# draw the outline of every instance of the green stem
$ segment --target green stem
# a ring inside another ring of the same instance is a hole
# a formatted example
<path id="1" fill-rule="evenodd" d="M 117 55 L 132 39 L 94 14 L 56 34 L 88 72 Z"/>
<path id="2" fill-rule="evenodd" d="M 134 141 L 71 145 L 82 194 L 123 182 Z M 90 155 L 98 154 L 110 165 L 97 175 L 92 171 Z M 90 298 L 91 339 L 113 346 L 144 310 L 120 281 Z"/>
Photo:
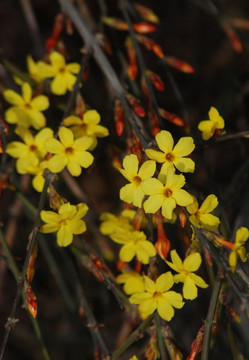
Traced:
<path id="1" fill-rule="evenodd" d="M 210 345 L 211 334 L 213 323 L 214 315 L 220 292 L 222 283 L 222 279 L 217 275 L 214 285 L 209 306 L 205 327 L 204 334 L 203 345 L 201 357 L 201 360 L 208 360 L 209 349 Z"/>
<path id="2" fill-rule="evenodd" d="M 158 345 L 160 353 L 160 359 L 164 360 L 168 360 L 168 358 L 165 343 L 162 332 L 162 328 L 161 319 L 158 313 L 157 313 L 155 317 L 156 327 L 157 333 L 157 337 Z"/>
<path id="3" fill-rule="evenodd" d="M 111 360 L 115 360 L 116 359 L 130 346 L 136 341 L 141 338 L 141 336 L 150 325 L 151 324 L 154 317 L 154 313 L 147 318 L 147 319 L 143 321 L 140 325 L 129 337 L 116 351 L 115 350 L 111 356 Z"/>

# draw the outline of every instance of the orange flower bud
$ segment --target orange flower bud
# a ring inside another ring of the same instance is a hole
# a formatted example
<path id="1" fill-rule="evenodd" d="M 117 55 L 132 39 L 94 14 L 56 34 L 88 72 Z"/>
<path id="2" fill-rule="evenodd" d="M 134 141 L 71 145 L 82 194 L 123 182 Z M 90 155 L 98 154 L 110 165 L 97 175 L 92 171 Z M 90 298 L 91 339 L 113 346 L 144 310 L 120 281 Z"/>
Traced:
<path id="1" fill-rule="evenodd" d="M 32 253 L 30 257 L 27 269 L 26 277 L 29 284 L 31 284 L 34 275 L 35 269 L 35 260 L 37 256 L 38 248 L 38 246 L 36 242 L 33 248 Z"/>
<path id="2" fill-rule="evenodd" d="M 184 121 L 177 115 L 173 113 L 167 111 L 161 108 L 159 108 L 159 112 L 160 114 L 163 118 L 177 126 L 184 126 Z"/>
<path id="3" fill-rule="evenodd" d="M 120 271 L 128 265 L 128 263 L 126 262 L 124 262 L 119 259 L 117 262 L 117 270 Z"/>
<path id="4" fill-rule="evenodd" d="M 134 31 L 140 34 L 147 34 L 153 32 L 157 31 L 156 30 L 156 27 L 154 25 L 147 23 L 143 22 L 139 22 L 141 23 L 137 23 L 133 24 L 133 27 Z"/>
<path id="5" fill-rule="evenodd" d="M 243 48 L 242 43 L 238 35 L 232 27 L 226 23 L 223 23 L 223 28 L 233 48 L 237 53 L 241 53 L 243 52 Z"/>
<path id="6" fill-rule="evenodd" d="M 114 111 L 114 119 L 116 128 L 116 132 L 118 136 L 121 136 L 123 133 L 125 126 L 124 114 L 124 110 L 121 101 L 118 99 L 115 100 Z"/>
<path id="7" fill-rule="evenodd" d="M 147 21 L 158 24 L 160 21 L 157 15 L 149 8 L 137 3 L 135 3 L 134 6 L 137 11 L 142 18 L 146 21 Z"/>
<path id="8" fill-rule="evenodd" d="M 152 133 L 155 138 L 156 134 L 160 132 L 161 130 L 159 125 L 159 121 L 157 116 L 153 110 L 151 110 L 148 112 L 149 118 L 153 127 L 152 129 Z"/>
<path id="9" fill-rule="evenodd" d="M 182 72 L 187 73 L 194 73 L 195 70 L 194 69 L 191 65 L 186 62 L 182 60 L 180 60 L 174 57 L 169 56 L 165 56 L 163 60 L 169 65 Z"/>
<path id="10" fill-rule="evenodd" d="M 59 13 L 55 18 L 54 27 L 51 35 L 47 41 L 46 44 L 46 50 L 49 51 L 53 49 L 57 43 L 60 35 L 62 31 L 64 24 L 64 15 L 61 13 Z"/>
<path id="11" fill-rule="evenodd" d="M 161 222 L 158 222 L 157 225 L 157 231 L 158 239 L 156 243 L 155 244 L 156 252 L 160 255 L 162 259 L 166 259 L 170 249 L 170 242 L 165 233 L 164 228 Z"/>
<path id="12" fill-rule="evenodd" d="M 146 76 L 148 76 L 148 77 L 157 90 L 162 91 L 165 89 L 164 83 L 163 82 L 160 77 L 160 76 L 149 70 L 146 70 Z"/>
<path id="13" fill-rule="evenodd" d="M 181 210 L 179 216 L 180 223 L 182 228 L 185 228 L 187 220 L 187 218 L 185 214 L 181 208 Z"/>
<path id="14" fill-rule="evenodd" d="M 36 297 L 30 285 L 26 282 L 25 283 L 25 294 L 28 305 L 28 308 L 31 314 L 35 319 L 37 315 L 37 304 Z"/>
<path id="15" fill-rule="evenodd" d="M 134 97 L 133 95 L 129 94 L 127 94 L 126 97 L 129 103 L 132 107 L 135 113 L 140 117 L 145 117 L 146 114 L 145 110 L 140 104 L 139 100 Z"/>
<path id="16" fill-rule="evenodd" d="M 161 58 L 164 57 L 163 51 L 160 45 L 155 42 L 151 39 L 146 37 L 147 36 L 140 35 L 136 35 L 137 40 L 144 46 L 145 46 L 147 50 L 152 51 L 159 57 Z"/>
<path id="17" fill-rule="evenodd" d="M 204 335 L 205 325 L 203 325 L 198 332 L 198 333 L 194 341 L 192 342 L 191 347 L 191 352 L 186 360 L 196 360 L 198 354 L 202 349 Z"/>
<path id="18" fill-rule="evenodd" d="M 104 17 L 102 20 L 104 24 L 113 28 L 117 30 L 124 31 L 130 30 L 129 29 L 128 25 L 124 20 L 112 17 Z"/>

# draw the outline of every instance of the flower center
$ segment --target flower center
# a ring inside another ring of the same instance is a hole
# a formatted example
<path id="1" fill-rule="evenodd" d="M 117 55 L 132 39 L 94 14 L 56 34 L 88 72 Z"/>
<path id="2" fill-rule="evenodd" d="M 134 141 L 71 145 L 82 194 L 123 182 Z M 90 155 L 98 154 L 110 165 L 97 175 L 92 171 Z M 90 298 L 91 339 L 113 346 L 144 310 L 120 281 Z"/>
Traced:
<path id="1" fill-rule="evenodd" d="M 71 147 L 69 147 L 65 149 L 65 153 L 68 155 L 72 155 L 74 153 L 74 149 Z"/>
<path id="2" fill-rule="evenodd" d="M 135 176 L 134 178 L 133 176 L 133 183 L 135 183 L 135 185 L 141 185 L 139 184 L 143 181 L 142 180 L 139 176 Z"/>
<path id="3" fill-rule="evenodd" d="M 156 300 L 157 300 L 161 297 L 161 293 L 159 292 L 155 292 L 153 295 L 153 299 Z"/>
<path id="4" fill-rule="evenodd" d="M 165 197 L 170 198 L 172 196 L 172 192 L 171 189 L 167 188 L 165 188 L 163 194 Z"/>
<path id="5" fill-rule="evenodd" d="M 35 152 L 37 150 L 37 146 L 34 144 L 33 144 L 29 146 L 29 150 L 32 152 Z"/>
<path id="6" fill-rule="evenodd" d="M 25 103 L 24 106 L 25 109 L 30 110 L 32 108 L 30 104 L 29 103 Z"/>
<path id="7" fill-rule="evenodd" d="M 172 152 L 168 152 L 165 157 L 168 162 L 173 162 L 175 158 L 174 154 Z"/>
<path id="8" fill-rule="evenodd" d="M 60 67 L 58 71 L 58 72 L 62 74 L 65 73 L 66 70 L 65 67 Z"/>

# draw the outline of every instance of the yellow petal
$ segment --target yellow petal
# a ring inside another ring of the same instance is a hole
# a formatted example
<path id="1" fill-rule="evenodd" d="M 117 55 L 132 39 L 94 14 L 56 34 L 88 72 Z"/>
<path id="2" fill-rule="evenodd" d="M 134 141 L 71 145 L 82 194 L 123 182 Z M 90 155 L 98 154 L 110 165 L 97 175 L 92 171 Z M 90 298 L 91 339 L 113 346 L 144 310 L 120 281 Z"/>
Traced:
<path id="1" fill-rule="evenodd" d="M 172 151 L 174 145 L 174 141 L 172 136 L 170 132 L 163 130 L 156 135 L 156 141 L 160 150 L 161 150 L 165 153 Z"/>
<path id="2" fill-rule="evenodd" d="M 216 108 L 212 107 L 211 107 L 208 114 L 209 114 L 209 117 L 211 121 L 215 122 L 216 128 L 220 129 L 224 128 L 224 120 L 219 114 L 218 110 Z"/>
<path id="3" fill-rule="evenodd" d="M 28 146 L 20 142 L 14 141 L 10 143 L 9 143 L 6 148 L 6 153 L 15 158 L 18 158 L 26 155 L 28 151 L 27 147 Z"/>
<path id="4" fill-rule="evenodd" d="M 186 191 L 182 189 L 181 189 L 174 191 L 173 196 L 177 204 L 181 206 L 185 206 L 190 205 L 193 201 L 193 199 L 191 195 Z"/>
<path id="5" fill-rule="evenodd" d="M 64 169 L 67 164 L 67 158 L 63 155 L 65 154 L 57 154 L 48 160 L 47 168 L 52 172 L 55 173 L 61 172 Z"/>
<path id="6" fill-rule="evenodd" d="M 57 234 L 57 244 L 62 247 L 65 247 L 71 244 L 73 240 L 73 235 L 70 231 L 67 225 L 62 225 L 59 230 Z"/>
<path id="7" fill-rule="evenodd" d="M 170 271 L 167 272 L 159 276 L 156 280 L 156 288 L 157 292 L 161 292 L 162 293 L 167 291 L 172 287 L 174 283 L 173 278 L 173 276 Z"/>
<path id="8" fill-rule="evenodd" d="M 166 299 L 163 298 L 158 301 L 157 310 L 160 317 L 167 321 L 169 321 L 173 318 L 174 314 L 174 310 L 173 308 Z"/>
<path id="9" fill-rule="evenodd" d="M 34 109 L 31 109 L 27 115 L 28 115 L 30 124 L 31 125 L 37 130 L 41 129 L 42 128 L 46 125 L 46 119 L 44 115 L 40 112 Z"/>
<path id="10" fill-rule="evenodd" d="M 144 209 L 146 213 L 151 213 L 153 214 L 159 210 L 163 203 L 164 199 L 162 195 L 161 194 L 157 194 L 155 195 L 151 195 L 144 203 Z"/>
<path id="11" fill-rule="evenodd" d="M 176 202 L 175 199 L 171 198 L 164 198 L 164 200 L 162 206 L 162 214 L 166 219 L 171 220 L 173 215 L 173 210 L 174 210 L 176 206 Z"/>
<path id="12" fill-rule="evenodd" d="M 204 120 L 199 123 L 198 128 L 201 132 L 202 130 L 202 137 L 205 141 L 206 140 L 210 139 L 213 135 L 215 130 L 215 126 L 213 122 L 208 120 Z"/>
<path id="13" fill-rule="evenodd" d="M 182 172 L 194 172 L 195 168 L 195 164 L 193 160 L 189 158 L 177 158 L 176 160 L 175 158 L 174 164 L 177 169 Z"/>
<path id="14" fill-rule="evenodd" d="M 197 271 L 199 268 L 201 264 L 202 260 L 200 254 L 197 252 L 195 252 L 186 257 L 183 262 L 183 268 L 188 271 L 191 272 Z"/>
<path id="15" fill-rule="evenodd" d="M 149 158 L 154 160 L 160 163 L 163 163 L 165 160 L 165 153 L 161 152 L 162 151 L 157 151 L 153 149 L 146 149 L 145 152 L 146 154 Z"/>
<path id="16" fill-rule="evenodd" d="M 146 300 L 139 305 L 139 309 L 142 314 L 146 317 L 153 313 L 156 309 L 157 308 L 157 304 L 155 300 L 153 298 L 149 298 L 151 299 Z"/>
<path id="17" fill-rule="evenodd" d="M 173 151 L 176 157 L 181 157 L 186 156 L 192 153 L 195 147 L 194 141 L 192 137 L 181 137 L 178 142 L 175 146 Z"/>
<path id="18" fill-rule="evenodd" d="M 177 293 L 174 291 L 169 291 L 164 293 L 163 292 L 163 297 L 174 307 L 178 309 L 182 308 L 184 304 L 183 300 L 182 302 L 182 298 L 181 294 Z"/>
<path id="19" fill-rule="evenodd" d="M 84 221 L 83 220 L 73 219 L 68 222 L 68 226 L 71 233 L 72 231 L 72 234 L 76 234 L 78 235 L 84 233 L 86 230 L 86 225 Z"/>
<path id="20" fill-rule="evenodd" d="M 67 85 L 65 81 L 64 76 L 63 76 L 59 74 L 52 80 L 51 85 L 51 90 L 53 94 L 58 95 L 62 95 L 66 94 L 67 90 Z"/>
<path id="21" fill-rule="evenodd" d="M 49 105 L 49 101 L 48 97 L 43 95 L 39 95 L 32 99 L 31 104 L 32 108 L 38 110 L 38 111 L 42 111 L 48 109 Z"/>
<path id="22" fill-rule="evenodd" d="M 49 139 L 44 142 L 44 145 L 47 151 L 51 153 L 57 154 L 61 154 L 62 154 L 62 152 L 64 157 L 64 153 L 65 149 L 63 145 L 57 140 L 53 138 Z"/>
<path id="23" fill-rule="evenodd" d="M 80 167 L 78 160 L 72 157 L 68 160 L 67 168 L 69 172 L 70 172 L 72 176 L 76 176 L 76 177 L 80 175 L 82 171 L 81 165 Z"/>
<path id="24" fill-rule="evenodd" d="M 141 191 L 141 187 L 137 187 L 139 188 L 135 188 L 133 194 L 133 198 L 132 202 L 134 206 L 141 208 L 142 204 L 142 201 L 144 197 L 144 194 L 142 190 Z"/>
<path id="25" fill-rule="evenodd" d="M 136 252 L 137 258 L 140 262 L 144 264 L 148 264 L 149 262 L 149 258 L 154 256 L 156 255 L 156 251 L 154 245 L 148 241 L 141 241 L 137 243 L 136 248 Z"/>
<path id="26" fill-rule="evenodd" d="M 57 224 L 57 226 L 60 220 L 60 218 L 58 214 L 52 211 L 48 211 L 42 210 L 40 214 L 40 216 L 42 220 L 43 221 L 47 223 L 53 224 Z"/>
<path id="27" fill-rule="evenodd" d="M 134 192 L 135 192 L 135 188 L 133 184 L 128 184 L 126 185 L 120 189 L 120 198 L 121 200 L 126 202 L 130 204 L 131 203 L 133 202 Z"/>
<path id="28" fill-rule="evenodd" d="M 23 99 L 19 94 L 12 90 L 8 89 L 3 92 L 4 99 L 9 103 L 12 105 L 14 105 L 19 106 L 23 104 Z"/>
<path id="29" fill-rule="evenodd" d="M 60 215 L 62 219 L 70 219 L 76 215 L 77 211 L 77 209 L 75 205 L 71 205 L 69 202 L 62 204 L 59 210 L 59 215 Z"/>
<path id="30" fill-rule="evenodd" d="M 188 276 L 186 276 L 183 287 L 183 297 L 186 299 L 192 300 L 196 298 L 198 294 L 197 292 L 197 288 L 194 281 Z"/>
<path id="31" fill-rule="evenodd" d="M 58 69 L 61 67 L 63 68 L 65 65 L 65 60 L 63 56 L 59 53 L 55 51 L 53 51 L 49 56 L 50 61 L 52 65 Z"/>
<path id="32" fill-rule="evenodd" d="M 197 286 L 203 288 L 207 288 L 208 286 L 208 284 L 199 276 L 193 273 L 192 273 L 188 275 L 190 276 L 190 278 L 194 281 Z"/>
<path id="33" fill-rule="evenodd" d="M 180 272 L 183 268 L 183 264 L 181 259 L 177 253 L 176 250 L 173 250 L 170 252 L 171 260 L 175 266 L 177 270 L 176 271 Z"/>
<path id="34" fill-rule="evenodd" d="M 30 85 L 28 84 L 30 83 L 25 82 L 24 84 L 23 82 L 22 88 L 22 92 L 23 98 L 26 103 L 30 103 L 32 96 L 32 90 Z"/>
<path id="35" fill-rule="evenodd" d="M 193 201 L 194 202 L 186 207 L 186 208 L 190 215 L 191 214 L 195 214 L 198 210 L 198 202 L 196 197 L 192 195 Z"/>
<path id="36" fill-rule="evenodd" d="M 136 252 L 136 248 L 133 242 L 129 242 L 131 243 L 126 244 L 120 249 L 119 256 L 121 261 L 126 262 L 130 262 L 133 258 L 134 257 Z"/>
<path id="37" fill-rule="evenodd" d="M 123 161 L 123 166 L 125 174 L 125 177 L 129 180 L 131 180 L 136 174 L 137 176 L 138 168 L 138 159 L 136 155 L 132 154 L 125 156 L 125 157 Z"/>
<path id="38" fill-rule="evenodd" d="M 60 127 L 58 134 L 61 142 L 65 147 L 72 147 L 74 142 L 74 138 L 73 134 L 71 130 L 65 127 Z"/>
<path id="39" fill-rule="evenodd" d="M 153 295 L 156 291 L 156 286 L 155 282 L 148 277 L 149 276 L 144 275 L 144 282 L 146 291 Z"/>
<path id="40" fill-rule="evenodd" d="M 143 292 L 139 293 L 141 292 L 137 293 L 136 293 L 132 295 L 129 299 L 130 302 L 134 304 L 139 304 L 143 303 L 143 302 L 148 300 L 151 299 L 151 294 L 149 293 Z"/>
<path id="41" fill-rule="evenodd" d="M 80 203 L 76 205 L 77 210 L 77 214 L 75 215 L 75 219 L 80 219 L 85 216 L 88 211 L 89 208 L 88 207 L 85 203 Z"/>
<path id="42" fill-rule="evenodd" d="M 216 196 L 212 194 L 211 194 L 204 200 L 199 210 L 202 213 L 208 213 L 213 211 L 218 205 L 218 200 Z"/>
<path id="43" fill-rule="evenodd" d="M 237 230 L 236 235 L 235 243 L 244 244 L 247 240 L 249 236 L 249 230 L 247 228 L 243 227 L 242 227 Z"/>
<path id="44" fill-rule="evenodd" d="M 151 160 L 147 160 L 149 161 L 145 161 L 140 168 L 138 174 L 142 180 L 152 177 L 154 174 L 156 169 L 156 165 L 155 161 Z"/>
<path id="45" fill-rule="evenodd" d="M 72 115 L 73 116 L 70 116 L 66 118 L 65 118 L 63 122 L 65 126 L 80 125 L 84 122 L 80 119 L 80 117 Z"/>
<path id="46" fill-rule="evenodd" d="M 220 222 L 219 218 L 211 214 L 200 214 L 200 216 L 199 218 L 202 225 L 207 229 L 212 231 L 216 231 L 220 223 Z"/>
<path id="47" fill-rule="evenodd" d="M 100 121 L 101 120 L 100 115 L 96 110 L 89 110 L 85 112 L 83 117 L 84 123 L 89 124 L 98 124 Z"/>
<path id="48" fill-rule="evenodd" d="M 236 267 L 237 261 L 237 253 L 234 251 L 232 251 L 229 256 L 229 264 L 231 268 L 231 271 L 234 272 Z"/>
<path id="49" fill-rule="evenodd" d="M 153 178 L 148 178 L 150 179 L 146 179 L 141 183 L 141 187 L 143 191 L 146 195 L 152 195 L 161 194 L 164 188 L 162 183 L 157 179 Z"/>
<path id="50" fill-rule="evenodd" d="M 78 74 L 80 70 L 80 64 L 76 63 L 71 63 L 66 65 L 66 69 L 70 72 L 76 74 Z"/>

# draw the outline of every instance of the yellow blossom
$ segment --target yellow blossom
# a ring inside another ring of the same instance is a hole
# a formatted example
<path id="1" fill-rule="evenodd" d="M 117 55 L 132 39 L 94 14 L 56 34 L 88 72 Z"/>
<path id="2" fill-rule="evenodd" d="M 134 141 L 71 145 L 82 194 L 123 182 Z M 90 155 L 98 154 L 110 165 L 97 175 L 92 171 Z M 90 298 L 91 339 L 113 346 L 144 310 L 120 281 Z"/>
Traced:
<path id="1" fill-rule="evenodd" d="M 149 264 L 149 258 L 156 255 L 156 251 L 154 245 L 146 239 L 146 235 L 141 231 L 130 231 L 123 229 L 118 228 L 116 232 L 110 235 L 111 239 L 115 242 L 123 245 L 120 250 L 119 255 L 120 259 L 124 262 L 129 262 L 136 256 L 139 261 L 144 264 Z"/>
<path id="2" fill-rule="evenodd" d="M 5 118 L 8 123 L 12 124 L 16 124 L 21 126 L 28 127 L 33 126 L 37 131 L 46 125 L 46 117 L 40 112 L 46 110 L 49 106 L 49 101 L 47 96 L 41 95 L 32 98 L 32 90 L 30 85 L 26 81 L 22 85 L 22 95 L 20 95 L 14 91 L 9 89 L 4 91 L 3 95 L 6 101 L 12 105 L 5 113 Z"/>
<path id="3" fill-rule="evenodd" d="M 66 90 L 72 91 L 74 83 L 76 82 L 76 76 L 73 74 L 78 74 L 80 70 L 80 66 L 78 63 L 74 63 L 66 64 L 65 59 L 63 55 L 55 51 L 53 51 L 49 56 L 50 64 L 43 63 L 39 62 L 39 72 L 41 77 L 46 78 L 53 78 L 51 85 L 51 90 L 53 94 L 59 95 L 63 95 L 68 91 Z"/>
<path id="4" fill-rule="evenodd" d="M 38 166 L 39 162 L 43 160 L 47 152 L 44 143 L 49 139 L 53 137 L 53 131 L 49 128 L 45 128 L 41 130 L 34 136 L 32 134 L 27 128 L 23 127 L 18 127 L 18 135 L 22 138 L 24 142 L 14 141 L 9 143 L 6 148 L 6 153 L 15 158 L 17 158 L 16 167 L 19 174 L 31 173 L 29 168 Z"/>
<path id="5" fill-rule="evenodd" d="M 214 134 L 216 130 L 218 130 L 223 129 L 225 125 L 224 120 L 219 114 L 218 110 L 216 108 L 212 107 L 211 107 L 208 114 L 209 114 L 209 120 L 205 120 L 200 122 L 198 126 L 198 129 L 202 132 L 202 136 L 203 140 L 207 140 L 211 138 Z"/>
<path id="6" fill-rule="evenodd" d="M 211 212 L 217 207 L 218 203 L 217 197 L 215 195 L 211 194 L 205 199 L 199 209 L 198 204 L 198 203 L 197 199 L 193 196 L 194 202 L 190 205 L 186 207 L 188 212 L 192 215 L 188 218 L 192 224 L 198 228 L 203 227 L 207 229 L 207 230 L 216 231 L 218 227 L 220 222 L 219 218 L 209 213 Z"/>
<path id="7" fill-rule="evenodd" d="M 45 145 L 48 152 L 55 154 L 53 157 L 48 160 L 48 168 L 51 172 L 56 173 L 61 172 L 66 166 L 70 173 L 74 176 L 79 176 L 82 170 L 81 167 L 87 168 L 91 165 L 94 159 L 92 155 L 87 150 L 91 145 L 93 140 L 89 137 L 85 137 L 79 138 L 75 140 L 73 134 L 71 130 L 64 127 L 60 127 L 58 134 L 60 141 L 54 138 L 48 140 Z"/>
<path id="8" fill-rule="evenodd" d="M 175 166 L 179 171 L 184 172 L 194 172 L 195 164 L 193 160 L 189 158 L 186 158 L 195 148 L 194 142 L 192 137 L 183 137 L 179 140 L 175 146 L 173 138 L 170 132 L 163 130 L 157 134 L 155 138 L 158 146 L 161 151 L 157 151 L 153 149 L 146 149 L 145 152 L 149 158 L 155 160 L 160 163 L 163 163 L 162 167 L 161 172 L 165 173 L 168 168 Z"/>
<path id="9" fill-rule="evenodd" d="M 174 314 L 174 308 L 182 308 L 184 304 L 181 294 L 168 290 L 174 285 L 173 276 L 170 271 L 161 275 L 157 278 L 155 282 L 148 277 L 144 276 L 145 291 L 140 293 L 135 293 L 129 298 L 130 302 L 135 304 L 139 304 L 139 310 L 143 318 L 147 317 L 151 314 L 156 310 L 157 310 L 160 317 L 167 321 L 169 321 L 173 318 Z"/>
<path id="10" fill-rule="evenodd" d="M 134 271 L 124 271 L 122 274 L 118 275 L 116 279 L 117 283 L 122 284 L 124 284 L 124 292 L 129 295 L 133 294 L 134 293 L 143 292 L 145 291 L 144 282 L 144 278 L 136 272 Z"/>
<path id="11" fill-rule="evenodd" d="M 101 213 L 100 220 L 102 222 L 100 226 L 100 232 L 105 235 L 108 235 L 113 233 L 118 229 L 116 228 L 121 228 L 129 230 L 133 230 L 134 228 L 132 224 L 133 219 L 134 220 L 136 212 L 134 210 L 130 210 L 126 209 L 127 210 L 123 210 L 119 216 L 116 216 L 108 212 Z"/>
<path id="12" fill-rule="evenodd" d="M 128 360 L 138 360 L 137 356 L 135 355 L 133 356 Z"/>
<path id="13" fill-rule="evenodd" d="M 30 76 L 33 80 L 37 82 L 41 82 L 44 78 L 41 75 L 40 69 L 40 65 L 43 66 L 43 62 L 41 61 L 37 62 L 37 63 L 33 60 L 32 56 L 28 55 L 27 58 L 27 65 L 28 71 L 30 75 Z"/>
<path id="14" fill-rule="evenodd" d="M 93 144 L 90 149 L 91 150 L 92 150 L 96 147 L 97 143 L 97 138 L 100 137 L 105 137 L 109 135 L 109 132 L 107 128 L 101 125 L 99 125 L 100 119 L 101 121 L 100 114 L 95 110 L 89 110 L 84 113 L 84 114 L 82 118 L 81 118 L 77 116 L 70 116 L 65 119 L 64 120 L 64 124 L 65 126 L 69 126 L 76 138 L 85 136 L 89 136 L 93 138 Z"/>
<path id="15" fill-rule="evenodd" d="M 209 287 L 207 283 L 200 277 L 193 273 L 198 270 L 201 264 L 202 260 L 200 254 L 196 252 L 191 254 L 185 258 L 183 262 L 182 261 L 175 250 L 171 250 L 170 254 L 172 262 L 166 261 L 167 265 L 180 274 L 174 275 L 174 282 L 178 283 L 181 282 L 183 283 L 183 298 L 192 300 L 197 297 L 197 286 L 203 288 Z"/>
<path id="16" fill-rule="evenodd" d="M 137 156 L 133 154 L 125 156 L 123 163 L 123 169 L 119 169 L 120 173 L 131 183 L 126 185 L 120 189 L 120 199 L 128 203 L 132 203 L 134 206 L 141 207 L 142 205 L 142 201 L 144 197 L 144 193 L 142 189 L 142 185 L 145 180 L 152 177 L 154 174 L 156 169 L 156 165 L 155 161 L 150 160 L 143 163 L 139 170 L 138 167 L 139 164 Z"/>
<path id="17" fill-rule="evenodd" d="M 235 243 L 232 244 L 232 251 L 229 256 L 229 264 L 231 268 L 231 269 L 234 273 L 236 267 L 237 261 L 238 255 L 242 261 L 246 263 L 247 258 L 246 251 L 245 247 L 243 246 L 247 240 L 249 236 L 249 230 L 244 227 L 240 227 L 236 232 Z"/>
<path id="18" fill-rule="evenodd" d="M 42 192 L 45 180 L 45 179 L 43 176 L 43 174 L 46 167 L 47 169 L 47 161 L 45 160 L 41 162 L 37 165 L 38 166 L 28 168 L 27 171 L 29 174 L 35 175 L 33 179 L 32 180 L 32 185 L 35 190 L 39 192 Z"/>
<path id="19" fill-rule="evenodd" d="M 155 178 L 147 179 L 142 183 L 142 189 L 146 195 L 150 195 L 148 199 L 144 203 L 144 209 L 146 213 L 156 213 L 162 207 L 162 215 L 167 219 L 172 219 L 173 210 L 175 209 L 176 205 L 185 206 L 190 205 L 193 201 L 192 196 L 186 191 L 182 189 L 185 183 L 185 178 L 182 174 L 176 175 L 173 168 L 170 168 L 167 173 L 164 180 L 165 184 L 159 180 Z"/>
<path id="20" fill-rule="evenodd" d="M 71 205 L 69 202 L 62 205 L 59 209 L 58 213 L 53 211 L 49 211 L 41 210 L 41 218 L 46 224 L 42 225 L 41 232 L 46 233 L 57 232 L 57 242 L 59 246 L 64 247 L 69 245 L 72 243 L 74 234 L 79 235 L 86 231 L 86 227 L 85 223 L 82 219 L 88 211 L 88 207 L 85 203 L 81 203 L 76 205 Z"/>

